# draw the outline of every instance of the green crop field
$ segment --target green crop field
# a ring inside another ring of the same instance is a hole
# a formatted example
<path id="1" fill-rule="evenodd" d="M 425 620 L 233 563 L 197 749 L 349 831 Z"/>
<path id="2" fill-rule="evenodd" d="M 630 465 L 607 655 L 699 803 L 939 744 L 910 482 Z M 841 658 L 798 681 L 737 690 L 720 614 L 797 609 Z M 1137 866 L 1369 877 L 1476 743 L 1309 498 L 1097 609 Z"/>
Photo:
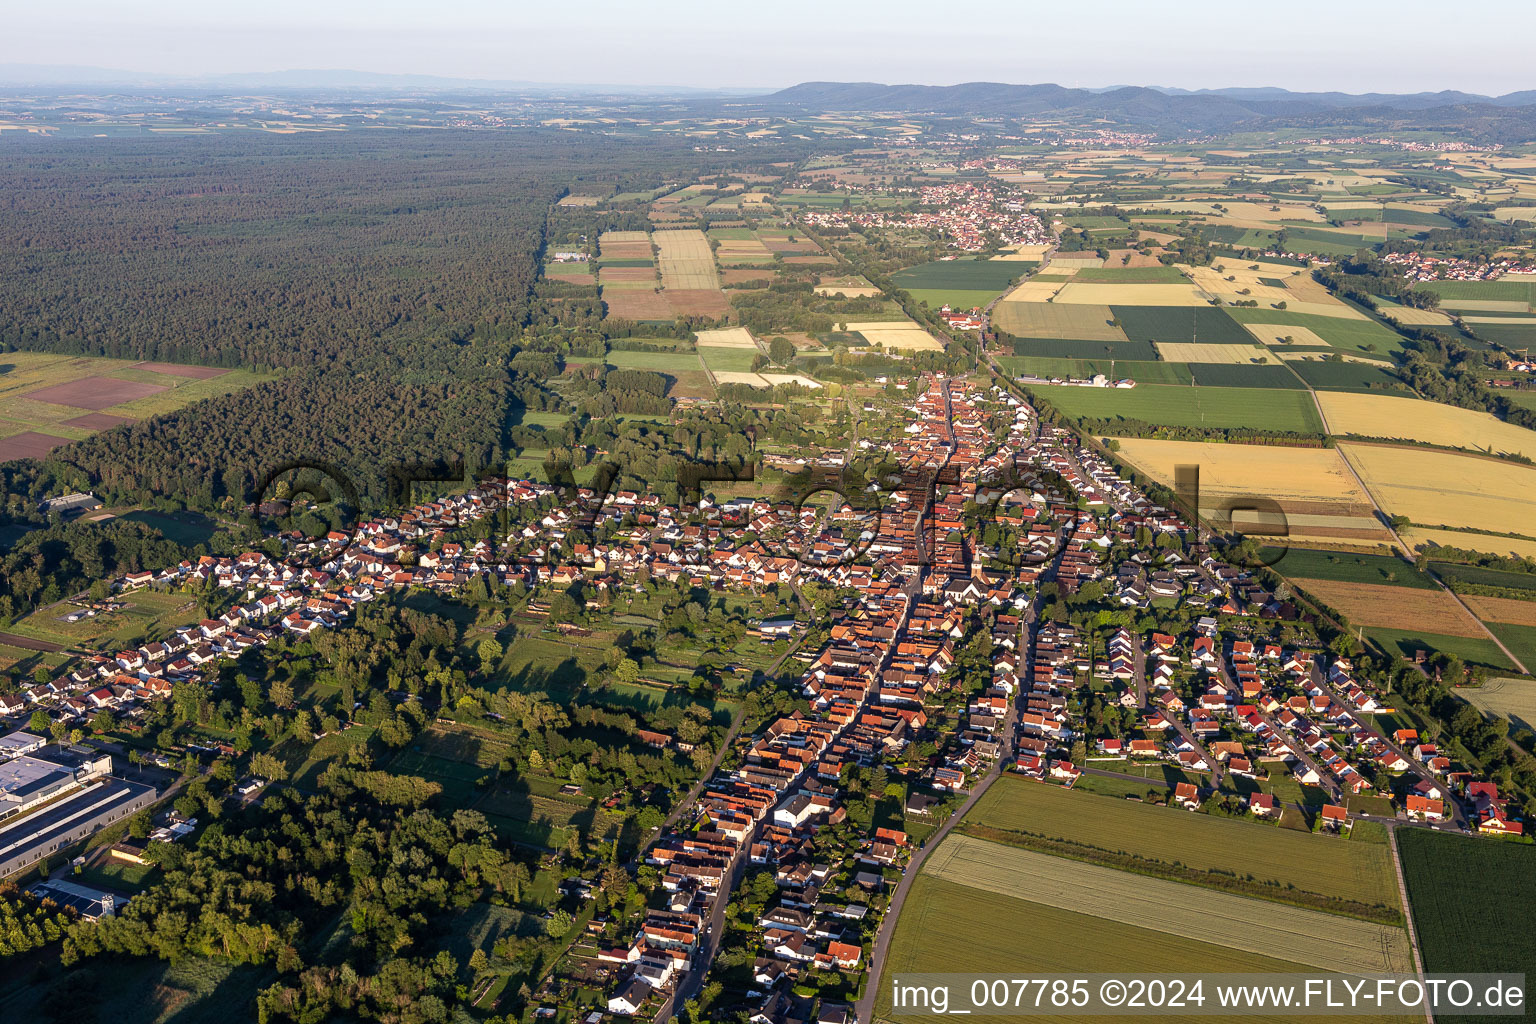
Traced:
<path id="1" fill-rule="evenodd" d="M 1113 374 L 1116 379 L 1127 378 L 1143 383 L 1172 384 L 1187 384 L 1191 376 L 1190 368 L 1184 363 L 1099 358 L 1095 359 L 1022 355 L 997 357 L 997 363 L 1010 373 L 1049 377 L 1069 377 L 1085 379 L 1099 373 L 1107 375 Z"/>
<path id="2" fill-rule="evenodd" d="M 1426 971 L 1433 972 L 1529 972 L 1536 961 L 1536 931 L 1530 927 L 1529 910 L 1536 902 L 1536 846 L 1414 829 L 1397 830 L 1399 854 Z M 1459 1021 L 1507 1020 L 1512 1018 L 1491 1017 L 1457 1017 Z"/>
<path id="3" fill-rule="evenodd" d="M 1010 284 L 1027 273 L 1030 265 L 1018 262 L 962 259 L 949 261 L 936 261 L 898 271 L 892 275 L 893 283 L 911 294 L 915 301 L 925 302 L 933 309 L 945 304 L 964 309 L 985 305 L 1003 293 Z"/>
<path id="4" fill-rule="evenodd" d="M 1114 305 L 1110 309 L 1128 338 L 1135 341 L 1189 342 L 1207 344 L 1235 344 L 1252 345 L 1254 339 L 1223 309 L 1209 306 L 1173 307 Z"/>
<path id="5" fill-rule="evenodd" d="M 1475 300 L 1522 301 L 1529 304 L 1536 300 L 1536 282 L 1516 281 L 1458 281 L 1446 280 L 1427 283 L 1422 287 L 1439 295 L 1442 300 Z"/>
<path id="6" fill-rule="evenodd" d="M 1284 366 L 1272 365 L 1199 363 L 1190 365 L 1196 382 L 1203 387 L 1302 389 L 1304 384 Z"/>
<path id="7" fill-rule="evenodd" d="M 1005 777 L 994 784 L 965 818 L 963 825 L 975 824 L 1038 835 L 1169 864 L 1177 863 L 1202 871 L 1231 872 L 1322 896 L 1396 909 L 1398 902 L 1389 851 L 1385 846 L 1351 842 L 1334 837 L 1277 829 L 1270 824 L 1196 814 L 1145 803 L 1107 798 Z"/>
<path id="8" fill-rule="evenodd" d="M 1490 622 L 1488 626 L 1495 635 L 1525 667 L 1529 671 L 1536 672 L 1536 627 L 1514 624 Z"/>
<path id="9" fill-rule="evenodd" d="M 1088 359 L 1109 359 L 1148 362 L 1157 361 L 1157 350 L 1147 341 L 1108 341 L 1044 338 L 1021 338 L 1013 341 L 1013 353 L 1020 356 L 1039 356 L 1055 358 Z"/>
<path id="10" fill-rule="evenodd" d="M 1379 644 L 1387 651 L 1411 658 L 1416 650 L 1438 651 L 1448 655 L 1455 655 L 1470 664 L 1480 664 L 1507 671 L 1513 671 L 1514 667 L 1492 639 L 1481 637 L 1463 637 L 1381 627 L 1365 627 L 1365 636 Z"/>
<path id="11" fill-rule="evenodd" d="M 1287 365 L 1313 388 L 1325 390 L 1388 391 L 1407 393 L 1408 388 L 1385 367 L 1354 361 L 1309 361 L 1288 361 Z"/>
<path id="12" fill-rule="evenodd" d="M 1071 279 L 1078 282 L 1093 283 L 1150 284 L 1157 283 L 1185 284 L 1189 281 L 1181 272 L 1171 266 L 1141 267 L 1130 268 L 1107 265 L 1099 269 L 1087 268 L 1078 271 Z"/>
<path id="13" fill-rule="evenodd" d="M 947 304 L 954 310 L 963 311 L 986 306 L 1002 293 L 998 291 L 954 289 L 914 289 L 906 289 L 914 301 L 936 310 Z"/>
<path id="14" fill-rule="evenodd" d="M 1471 584 L 1521 591 L 1536 591 L 1536 575 L 1516 572 L 1509 572 L 1481 567 L 1444 562 L 1432 562 L 1430 567 L 1448 583 L 1455 580 Z"/>
<path id="15" fill-rule="evenodd" d="M 1391 556 L 1328 551 L 1289 546 L 1282 554 L 1278 549 L 1265 548 L 1262 553 L 1267 561 L 1278 558 L 1272 565 L 1276 571 L 1293 578 L 1317 579 L 1344 582 L 1402 586 L 1421 589 L 1436 589 L 1435 583 L 1425 574 L 1416 569 L 1412 564 Z"/>
<path id="16" fill-rule="evenodd" d="M 1133 389 L 1114 389 L 1037 385 L 1030 388 L 1068 416 L 1108 420 L 1138 420 L 1152 424 L 1219 429 L 1252 428 L 1320 434 L 1323 428 L 1309 393 L 1276 389 L 1178 387 L 1143 384 Z"/>

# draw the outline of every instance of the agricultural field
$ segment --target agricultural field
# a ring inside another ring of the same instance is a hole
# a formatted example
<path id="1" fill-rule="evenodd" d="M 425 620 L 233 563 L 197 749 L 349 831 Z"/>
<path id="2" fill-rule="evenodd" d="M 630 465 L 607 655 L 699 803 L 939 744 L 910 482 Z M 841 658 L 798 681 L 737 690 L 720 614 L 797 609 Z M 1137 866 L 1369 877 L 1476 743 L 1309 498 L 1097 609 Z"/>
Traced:
<path id="1" fill-rule="evenodd" d="M 871 346 L 880 345 L 887 349 L 908 350 L 939 350 L 943 347 L 941 343 L 918 324 L 909 320 L 869 321 L 845 322 L 844 329 L 848 332 L 860 334 Z"/>
<path id="2" fill-rule="evenodd" d="M 1409 527 L 1398 532 L 1404 541 L 1416 550 L 1429 544 L 1454 547 L 1497 555 L 1536 558 L 1536 540 L 1496 536 L 1491 534 Z"/>
<path id="3" fill-rule="evenodd" d="M 1105 921 L 1086 912 L 1068 911 L 938 878 L 925 870 L 916 878 L 894 930 L 883 978 L 916 973 L 964 973 L 1179 972 L 1296 972 L 1303 966 L 1282 958 L 1289 952 L 1275 943 L 1265 954 L 1243 953 L 1221 942 L 1184 938 L 1154 929 L 1154 920 L 1107 927 Z M 880 984 L 875 1011 L 877 1019 L 913 1024 L 933 1021 L 931 1014 L 905 1014 L 891 1007 L 889 983 Z M 1170 1011 L 1158 1013 L 1158 1019 L 1179 1024 L 1209 1019 Z M 1074 1016 L 1032 1016 L 1031 1020 L 1081 1022 L 1097 1018 Z M 999 1022 L 1016 1018 L 973 1016 L 974 1020 Z M 1244 1017 L 1257 1022 L 1282 1018 Z"/>
<path id="4" fill-rule="evenodd" d="M 1536 680 L 1529 677 L 1493 677 L 1477 687 L 1460 688 L 1456 694 L 1485 713 L 1504 717 L 1517 727 L 1536 730 Z"/>
<path id="5" fill-rule="evenodd" d="M 1437 585 L 1430 577 L 1402 559 L 1388 555 L 1328 551 L 1289 546 L 1283 553 L 1267 548 L 1263 553 L 1269 560 L 1279 555 L 1279 560 L 1271 563 L 1276 570 L 1289 577 L 1336 582 L 1376 585 L 1390 584 L 1394 586 L 1434 590 Z"/>
<path id="6" fill-rule="evenodd" d="M 270 374 L 201 366 L 27 352 L 11 352 L 0 355 L 0 462 L 21 458 L 39 458 L 59 446 L 103 430 L 177 410 L 193 402 L 238 391 L 271 378 Z"/>
<path id="7" fill-rule="evenodd" d="M 1100 849 L 1211 872 L 1227 872 L 1240 863 L 1245 874 L 1257 881 L 1395 910 L 1399 904 L 1389 850 L 1383 845 L 1347 841 L 1333 837 L 1278 829 L 1263 823 L 1198 814 L 1138 802 L 1113 799 L 1005 777 L 991 787 L 962 823 L 1037 834 Z"/>
<path id="8" fill-rule="evenodd" d="M 1406 516 L 1414 525 L 1460 527 L 1519 534 L 1530 529 L 1530 495 L 1536 492 L 1536 469 L 1495 458 L 1408 447 L 1349 443 L 1337 446 L 1360 475 L 1368 491 L 1389 514 Z"/>
<path id="9" fill-rule="evenodd" d="M 1416 829 L 1400 829 L 1397 834 L 1399 853 L 1425 969 L 1431 972 L 1528 972 L 1536 959 L 1536 931 L 1529 927 L 1528 910 L 1536 901 L 1536 847 Z M 1460 1020 L 1506 1020 L 1511 1018 L 1464 1018 Z"/>
<path id="10" fill-rule="evenodd" d="M 1130 390 L 1122 389 L 1035 385 L 1030 389 L 1067 415 L 1112 421 L 1119 419 L 1176 426 L 1221 428 L 1251 428 L 1321 434 L 1322 427 L 1310 394 L 1299 390 L 1142 385 Z"/>
<path id="11" fill-rule="evenodd" d="M 1000 331 L 1022 338 L 1060 338 L 1123 343 L 1127 341 L 1126 333 L 1113 323 L 1115 316 L 1108 306 L 1062 305 L 1037 301 L 1019 301 L 1009 298 L 998 303 L 992 310 L 992 323 Z"/>
<path id="12" fill-rule="evenodd" d="M 1062 285 L 1053 300 L 1059 304 L 1118 305 L 1141 308 L 1173 307 L 1178 308 L 1212 308 L 1207 305 L 1208 297 L 1194 285 L 1187 282 L 1180 284 L 1088 283 L 1076 275 L 1072 280 Z"/>
<path id="13" fill-rule="evenodd" d="M 1260 495 L 1281 500 L 1288 498 L 1310 501 L 1368 504 L 1369 500 L 1335 450 L 1323 448 L 1300 448 L 1134 438 L 1118 438 L 1120 456 L 1156 480 L 1172 488 L 1175 465 L 1199 465 L 1201 492 L 1216 495 Z"/>
<path id="14" fill-rule="evenodd" d="M 1527 672 L 1536 672 L 1536 626 L 1523 623 L 1516 623 L 1488 620 L 1486 625 Z"/>
<path id="15" fill-rule="evenodd" d="M 1260 341 L 1280 351 L 1288 346 L 1314 347 L 1320 344 L 1346 352 L 1353 352 L 1384 359 L 1401 348 L 1402 337 L 1376 321 L 1325 316 L 1291 310 L 1278 310 L 1267 308 L 1231 308 L 1222 310 Z"/>
<path id="16" fill-rule="evenodd" d="M 1087 379 L 1095 374 L 1114 375 L 1115 379 L 1131 379 L 1140 383 L 1187 384 L 1190 378 L 1189 368 L 1186 364 L 1139 360 L 1111 359 L 1106 357 L 1086 358 L 1021 354 L 996 357 L 996 362 L 1006 371 L 1016 376 L 1033 376 L 1043 378 L 1066 378 Z M 1018 346 L 1019 351 L 1026 353 L 1036 343 L 1032 341 Z M 1045 341 L 1044 346 L 1051 346 L 1053 342 Z M 1070 342 L 1064 344 L 1077 345 L 1084 343 Z"/>
<path id="17" fill-rule="evenodd" d="M 1197 305 L 1157 307 L 1151 304 L 1109 303 L 1114 318 L 1130 340 L 1200 344 L 1234 344 L 1251 346 L 1254 340 L 1229 314 L 1227 310 L 1202 304 Z"/>
<path id="18" fill-rule="evenodd" d="M 1435 633 L 1418 629 L 1396 629 L 1385 627 L 1369 627 L 1365 629 L 1365 636 L 1390 653 L 1400 655 L 1411 659 L 1418 650 L 1435 651 L 1459 657 L 1468 664 L 1479 664 L 1510 672 L 1515 668 L 1491 638 L 1484 637 L 1466 637 Z"/>
<path id="19" fill-rule="evenodd" d="M 1377 924 L 1210 890 L 1194 898 L 1184 884 L 1052 856 L 952 833 L 924 864 L 924 874 L 990 893 L 1096 917 L 1115 924 L 1145 927 L 1183 939 L 1201 940 L 1214 934 L 1235 951 L 1262 956 L 1277 948 L 1288 950 L 1288 959 L 1311 967 L 1357 973 L 1412 971 L 1412 959 L 1406 932 L 1401 926 Z M 1261 917 L 1264 927 L 1252 930 L 1244 925 Z M 1302 835 L 1270 828 L 1271 836 Z M 1341 847 L 1353 844 L 1334 839 Z"/>
<path id="20" fill-rule="evenodd" d="M 1245 365 L 1279 365 L 1280 361 L 1268 349 L 1256 344 L 1250 347 L 1236 344 L 1215 344 L 1168 342 L 1153 343 L 1162 360 L 1173 362 Z"/>
<path id="21" fill-rule="evenodd" d="M 1370 628 L 1382 627 L 1403 632 L 1421 631 L 1444 636 L 1487 638 L 1484 629 L 1451 595 L 1443 591 L 1385 585 L 1311 579 L 1292 575 L 1295 584 L 1348 618 L 1352 625 Z"/>
<path id="22" fill-rule="evenodd" d="M 1536 457 L 1536 432 L 1500 420 L 1489 413 L 1414 398 L 1375 394 L 1327 393 L 1317 396 L 1331 434 L 1396 439 L 1494 454 L 1516 454 L 1528 458 Z"/>
<path id="23" fill-rule="evenodd" d="M 962 310 L 986 305 L 1003 293 L 1013 282 L 1024 274 L 1028 268 L 1018 262 L 971 259 L 932 262 L 901 270 L 892 275 L 893 282 L 911 295 L 914 301 L 936 308 L 946 304 Z"/>

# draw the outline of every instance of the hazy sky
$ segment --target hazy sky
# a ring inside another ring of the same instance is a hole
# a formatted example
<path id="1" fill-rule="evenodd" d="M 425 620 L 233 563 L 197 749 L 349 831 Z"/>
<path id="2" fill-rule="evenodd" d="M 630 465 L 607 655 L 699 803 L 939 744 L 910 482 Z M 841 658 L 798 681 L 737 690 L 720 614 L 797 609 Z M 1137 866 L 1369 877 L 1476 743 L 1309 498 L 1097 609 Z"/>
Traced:
<path id="1" fill-rule="evenodd" d="M 1436 0 L 1290 0 L 1284 4 L 1243 0 L 1048 0 L 883 0 L 842 4 L 816 0 L 773 0 L 748 4 L 724 0 L 529 2 L 525 0 L 36 0 L 8 6 L 0 39 L 0 63 L 75 64 L 175 75 L 296 69 L 340 69 L 553 82 L 762 87 L 812 80 L 952 83 L 981 80 L 1092 86 L 1126 84 L 1204 87 L 1276 85 L 1294 89 L 1405 92 L 1451 88 L 1494 94 L 1535 87 L 1536 0 L 1494 0 L 1458 5 Z"/>

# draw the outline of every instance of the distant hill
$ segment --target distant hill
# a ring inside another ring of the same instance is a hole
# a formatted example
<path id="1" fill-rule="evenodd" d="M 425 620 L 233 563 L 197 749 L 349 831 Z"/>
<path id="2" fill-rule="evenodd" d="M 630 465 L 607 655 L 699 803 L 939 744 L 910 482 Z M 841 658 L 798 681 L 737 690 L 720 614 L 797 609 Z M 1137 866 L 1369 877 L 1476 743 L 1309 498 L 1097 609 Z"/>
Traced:
<path id="1" fill-rule="evenodd" d="M 1196 91 L 1130 86 L 1101 90 L 1070 88 L 1054 84 L 1020 85 L 978 82 L 949 86 L 889 85 L 870 83 L 806 82 L 760 98 L 762 105 L 810 110 L 879 111 L 965 116 L 1028 116 L 1055 113 L 1083 117 L 1103 117 L 1122 124 L 1152 129 L 1211 131 L 1282 126 L 1456 127 L 1502 141 L 1536 139 L 1536 90 L 1491 97 L 1453 91 L 1401 95 L 1393 94 L 1300 93 L 1278 88 L 1239 88 Z"/>

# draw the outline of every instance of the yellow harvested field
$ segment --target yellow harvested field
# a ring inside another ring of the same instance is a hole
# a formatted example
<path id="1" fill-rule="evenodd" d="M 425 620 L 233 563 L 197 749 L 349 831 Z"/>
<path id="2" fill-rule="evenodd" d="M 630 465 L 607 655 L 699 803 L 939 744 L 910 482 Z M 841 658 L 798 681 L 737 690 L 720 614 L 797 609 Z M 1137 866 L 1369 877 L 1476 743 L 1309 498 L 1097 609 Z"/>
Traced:
<path id="1" fill-rule="evenodd" d="M 697 345 L 701 347 L 713 347 L 743 349 L 756 349 L 757 345 L 749 331 L 741 327 L 696 331 Z"/>
<path id="2" fill-rule="evenodd" d="M 600 236 L 600 243 L 650 242 L 650 235 L 644 231 L 607 231 Z"/>
<path id="3" fill-rule="evenodd" d="M 1458 688 L 1457 695 L 1485 712 L 1503 716 L 1528 727 L 1536 721 L 1536 680 L 1518 677 L 1501 677 L 1490 679 L 1481 687 Z"/>
<path id="4" fill-rule="evenodd" d="M 1192 284 L 1100 284 L 1071 281 L 1062 285 L 1055 299 L 1056 303 L 1102 305 L 1178 306 L 1202 306 L 1208 304 L 1208 297 Z"/>
<path id="5" fill-rule="evenodd" d="M 1295 583 L 1348 618 L 1353 625 L 1427 632 L 1444 635 L 1475 637 L 1486 637 L 1485 629 L 1446 591 L 1381 584 L 1371 584 L 1295 577 Z M 1276 567 L 1284 573 L 1284 558 Z"/>
<path id="6" fill-rule="evenodd" d="M 924 330 L 878 329 L 870 328 L 858 332 L 872 345 L 880 345 L 887 349 L 912 350 L 941 350 L 944 346 Z"/>
<path id="7" fill-rule="evenodd" d="M 1064 286 L 1064 282 L 1033 280 L 1024 280 L 1005 296 L 1000 303 L 1024 302 L 1045 303 L 1052 299 Z"/>
<path id="8" fill-rule="evenodd" d="M 841 325 L 839 329 L 851 332 L 865 332 L 873 330 L 922 330 L 920 326 L 913 321 L 904 319 L 898 320 L 840 321 Z"/>
<path id="9" fill-rule="evenodd" d="M 1511 555 L 1527 558 L 1536 558 L 1536 540 L 1528 540 L 1457 531 L 1410 527 L 1398 532 L 1405 542 L 1416 551 L 1421 546 L 1431 544 L 1458 548 L 1503 556 Z"/>
<path id="10" fill-rule="evenodd" d="M 601 201 L 599 197 L 588 195 L 578 195 L 572 194 L 564 197 L 559 201 L 557 205 L 563 207 L 587 207 L 596 206 Z"/>
<path id="11" fill-rule="evenodd" d="M 771 385 L 798 384 L 809 389 L 819 389 L 823 387 L 821 383 L 809 377 L 799 374 L 771 373 L 764 372 L 758 375 Z"/>
<path id="12" fill-rule="evenodd" d="M 1220 945 L 1270 957 L 1281 951 L 1288 960 L 1331 971 L 1363 974 L 1413 971 L 1411 951 L 1403 929 L 1191 886 L 1052 856 L 958 834 L 950 834 L 928 860 L 922 873 L 981 890 L 1203 942 L 1219 936 Z M 1263 928 L 1252 927 L 1254 921 L 1263 921 Z"/>
<path id="13" fill-rule="evenodd" d="M 1461 318 L 1470 324 L 1517 325 L 1527 325 L 1536 324 L 1536 317 L 1500 317 L 1466 316 Z"/>
<path id="14" fill-rule="evenodd" d="M 1040 260 L 1049 249 L 1049 245 L 1045 243 L 1031 244 L 1026 243 L 1016 246 L 1011 254 L 994 258 L 1001 260 Z"/>
<path id="15" fill-rule="evenodd" d="M 1270 497 L 1277 501 L 1294 500 L 1368 504 L 1369 496 L 1361 489 L 1336 449 L 1287 447 L 1119 437 L 1120 456 L 1165 486 L 1174 485 L 1174 466 L 1199 465 L 1201 495 L 1221 496 L 1248 495 Z"/>
<path id="16" fill-rule="evenodd" d="M 1514 300 L 1442 300 L 1440 304 L 1442 308 L 1457 311 L 1510 312 L 1523 313 L 1532 311 L 1528 303 Z"/>
<path id="17" fill-rule="evenodd" d="M 1449 326 L 1452 322 L 1450 317 L 1443 313 L 1433 310 L 1418 309 L 1405 306 L 1383 306 L 1381 310 L 1382 314 L 1407 325 L 1422 325 Z"/>
<path id="18" fill-rule="evenodd" d="M 1309 328 L 1285 325 L 1248 323 L 1243 325 L 1248 332 L 1253 334 L 1262 344 L 1280 346 L 1290 345 L 1330 347 L 1326 341 Z"/>
<path id="19" fill-rule="evenodd" d="M 718 289 L 720 285 L 711 248 L 704 233 L 696 229 L 656 231 L 652 237 L 659 250 L 658 263 L 664 289 L 701 290 Z"/>
<path id="20" fill-rule="evenodd" d="M 1097 269 L 1103 266 L 1103 260 L 1097 257 L 1075 257 L 1055 256 L 1050 259 L 1049 267 L 1053 269 Z"/>
<path id="21" fill-rule="evenodd" d="M 1111 323 L 1115 316 L 1108 306 L 1071 305 L 1048 303 L 1002 301 L 992 308 L 992 323 L 999 330 L 1021 338 L 1062 338 L 1093 341 L 1126 341 L 1126 336 L 1121 328 Z"/>
<path id="22" fill-rule="evenodd" d="M 1293 362 L 1318 361 L 1329 361 L 1336 358 L 1346 362 L 1354 362 L 1381 367 L 1389 367 L 1393 365 L 1389 360 L 1369 357 L 1353 353 L 1339 352 L 1329 353 L 1309 351 L 1290 351 L 1282 349 L 1276 353 L 1281 360 Z"/>
<path id="23" fill-rule="evenodd" d="M 1168 342 L 1152 342 L 1164 361 L 1175 362 L 1218 364 L 1258 364 L 1279 365 L 1279 360 L 1263 346 L 1249 346 L 1233 344 L 1211 344 Z"/>
<path id="24" fill-rule="evenodd" d="M 1416 448 L 1343 442 L 1338 448 L 1360 474 L 1368 490 L 1389 514 L 1407 516 L 1412 522 L 1432 526 L 1461 527 L 1507 533 L 1522 533 L 1530 529 L 1536 485 L 1536 469 L 1493 458 Z"/>
<path id="25" fill-rule="evenodd" d="M 1158 208 L 1173 212 L 1205 215 L 1211 224 L 1226 221 L 1253 221 L 1273 224 L 1283 220 L 1292 221 L 1296 220 L 1320 222 L 1325 218 L 1309 204 L 1267 204 L 1222 200 L 1221 204 L 1225 212 L 1214 209 L 1214 203 L 1194 201 L 1159 203 Z"/>
<path id="26" fill-rule="evenodd" d="M 1398 439 L 1496 454 L 1514 453 L 1536 459 L 1536 432 L 1505 422 L 1486 412 L 1460 408 L 1416 398 L 1364 393 L 1318 392 L 1317 397 L 1330 432 L 1337 435 Z"/>
<path id="27" fill-rule="evenodd" d="M 875 297 L 882 294 L 879 288 L 871 286 L 841 285 L 819 285 L 814 288 L 815 294 L 826 296 L 842 295 L 848 298 Z"/>
<path id="28" fill-rule="evenodd" d="M 1465 595 L 1463 599 L 1475 614 L 1486 621 L 1536 627 L 1536 601 L 1532 601 L 1477 595 Z"/>

